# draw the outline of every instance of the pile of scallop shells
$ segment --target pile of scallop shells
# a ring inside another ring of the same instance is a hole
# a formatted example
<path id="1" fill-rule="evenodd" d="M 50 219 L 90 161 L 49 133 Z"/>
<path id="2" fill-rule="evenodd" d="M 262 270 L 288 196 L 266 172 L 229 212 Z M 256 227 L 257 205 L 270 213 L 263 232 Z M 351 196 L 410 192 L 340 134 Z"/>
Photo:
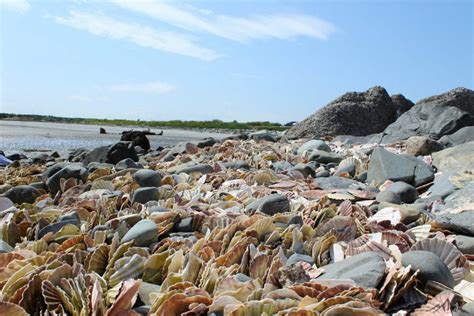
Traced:
<path id="1" fill-rule="evenodd" d="M 163 159 L 165 153 L 140 157 L 146 168 L 158 171 L 162 175 L 157 198 L 144 204 L 131 202 L 133 194 L 139 187 L 134 178 L 135 169 L 99 168 L 89 174 L 86 183 L 73 179 L 62 179 L 60 189 L 55 196 L 45 191 L 34 202 L 11 206 L 0 212 L 0 238 L 13 249 L 0 254 L 0 315 L 256 315 L 382 315 L 388 313 L 396 315 L 447 315 L 474 299 L 474 257 L 461 253 L 453 243 L 453 234 L 423 214 L 407 224 L 396 210 L 388 209 L 375 213 L 369 206 L 375 203 L 375 193 L 369 189 L 322 190 L 299 170 L 278 171 L 271 168 L 272 163 L 283 160 L 294 164 L 307 162 L 304 156 L 293 154 L 299 143 L 228 140 L 202 149 L 190 145 L 186 152 L 171 159 Z M 376 287 L 366 288 L 349 279 L 319 279 L 325 272 L 325 266 L 368 252 L 377 252 L 387 266 Z M 439 256 L 452 273 L 455 283 L 454 289 L 435 281 L 421 282 L 417 271 L 402 265 L 401 254 L 413 250 L 429 251 Z M 14 186 L 28 184 L 39 180 L 47 165 L 20 163 L 1 169 L 0 182 Z M 348 157 L 340 163 L 355 163 L 358 174 L 367 169 L 368 158 L 360 147 L 332 147 Z M 252 206 L 257 199 L 275 194 L 287 198 L 289 205 L 270 214 Z M 155 224 L 150 243 L 123 238 L 131 228 L 143 221 Z M 175 173 L 185 163 L 209 164 L 213 171 L 208 173 Z M 81 222 L 62 225 L 58 231 L 45 232 L 42 228 L 58 223 L 72 214 Z M 230 168 L 228 162 L 238 162 L 246 168 Z M 187 231 L 179 230 L 183 222 L 189 223 Z"/>

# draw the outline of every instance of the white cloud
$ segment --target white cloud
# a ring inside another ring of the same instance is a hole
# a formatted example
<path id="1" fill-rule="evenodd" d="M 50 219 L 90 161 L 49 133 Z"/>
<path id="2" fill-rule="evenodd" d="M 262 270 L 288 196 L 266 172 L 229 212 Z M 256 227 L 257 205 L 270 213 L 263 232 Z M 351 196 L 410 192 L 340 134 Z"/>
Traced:
<path id="1" fill-rule="evenodd" d="M 0 5 L 5 8 L 10 10 L 13 11 L 21 13 L 25 13 L 31 9 L 31 5 L 25 0 L 0 0 Z"/>
<path id="2" fill-rule="evenodd" d="M 151 93 L 155 93 L 162 94 L 170 92 L 176 90 L 175 86 L 167 83 L 161 82 L 156 81 L 156 82 L 143 83 L 139 84 L 123 84 L 115 85 L 108 87 L 108 90 L 118 92 L 132 92 Z"/>
<path id="3" fill-rule="evenodd" d="M 288 39 L 300 36 L 316 38 L 325 40 L 336 30 L 335 26 L 329 22 L 309 15 L 295 14 L 257 15 L 249 17 L 236 17 L 216 14 L 211 11 L 202 11 L 202 9 L 190 9 L 189 6 L 185 9 L 179 8 L 168 3 L 159 2 L 152 0 L 112 0 L 112 2 L 123 8 L 146 15 L 175 26 L 190 31 L 198 31 L 208 33 L 231 40 L 242 42 L 259 39 L 271 38 L 284 39 Z"/>
<path id="4" fill-rule="evenodd" d="M 178 33 L 159 31 L 149 27 L 137 24 L 120 21 L 101 14 L 71 11 L 69 16 L 65 17 L 55 17 L 54 20 L 60 24 L 87 31 L 95 35 L 100 36 L 129 41 L 141 46 L 192 57 L 207 61 L 212 61 L 220 56 L 212 50 L 196 45 L 194 40 L 182 34 Z"/>

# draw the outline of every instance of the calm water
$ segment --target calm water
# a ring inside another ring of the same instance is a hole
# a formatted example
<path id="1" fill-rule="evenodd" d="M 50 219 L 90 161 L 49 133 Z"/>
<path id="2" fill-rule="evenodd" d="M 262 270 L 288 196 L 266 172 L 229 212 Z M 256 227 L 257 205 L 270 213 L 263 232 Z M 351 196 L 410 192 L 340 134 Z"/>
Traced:
<path id="1" fill-rule="evenodd" d="M 62 154 L 72 149 L 81 148 L 79 147 L 90 149 L 101 146 L 111 144 L 120 140 L 122 130 L 132 129 L 139 130 L 143 130 L 143 127 L 124 126 L 103 126 L 106 130 L 108 134 L 99 134 L 99 128 L 102 126 L 94 125 L 72 124 L 40 122 L 0 121 L 0 150 L 3 150 L 7 155 L 17 152 L 57 151 Z M 218 139 L 230 135 L 221 133 L 190 131 L 184 130 L 165 129 L 162 136 L 152 135 L 148 136 L 152 149 L 161 146 L 169 146 L 181 141 L 192 140 L 197 140 L 208 137 L 213 137 Z M 159 133 L 162 129 L 156 129 L 150 128 L 152 132 Z"/>

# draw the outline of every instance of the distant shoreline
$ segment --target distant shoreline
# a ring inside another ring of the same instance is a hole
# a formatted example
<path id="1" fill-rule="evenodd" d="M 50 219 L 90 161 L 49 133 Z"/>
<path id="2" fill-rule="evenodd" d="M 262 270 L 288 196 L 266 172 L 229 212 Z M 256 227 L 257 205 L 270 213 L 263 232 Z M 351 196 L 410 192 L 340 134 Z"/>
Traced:
<path id="1" fill-rule="evenodd" d="M 74 118 L 63 117 L 43 115 L 25 114 L 0 113 L 0 120 L 7 121 L 17 121 L 38 122 L 59 123 L 82 124 L 94 125 L 117 126 L 128 128 L 144 129 L 148 128 L 163 129 L 180 129 L 185 130 L 208 131 L 229 132 L 233 133 L 260 130 L 284 131 L 289 128 L 278 123 L 264 122 L 226 122 L 218 120 L 200 121 L 183 121 L 179 120 L 163 121 L 148 121 L 117 119 Z"/>

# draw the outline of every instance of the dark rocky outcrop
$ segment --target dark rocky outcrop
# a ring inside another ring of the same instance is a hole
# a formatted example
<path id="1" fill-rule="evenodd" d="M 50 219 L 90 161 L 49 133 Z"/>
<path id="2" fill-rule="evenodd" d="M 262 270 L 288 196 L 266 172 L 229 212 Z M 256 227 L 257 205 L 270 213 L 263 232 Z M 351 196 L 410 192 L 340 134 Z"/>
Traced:
<path id="1" fill-rule="evenodd" d="M 451 134 L 464 127 L 474 125 L 474 91 L 464 88 L 456 88 L 443 94 L 430 97 L 418 101 L 411 109 L 404 113 L 393 123 L 384 130 L 382 142 L 386 143 L 409 138 L 410 136 L 421 135 L 428 136 L 433 139 L 438 139 L 443 136 Z"/>
<path id="2" fill-rule="evenodd" d="M 130 142 L 118 142 L 110 146 L 104 146 L 98 147 L 86 154 L 82 161 L 83 165 L 87 165 L 92 162 L 107 163 L 116 164 L 122 160 L 128 158 L 132 159 L 134 161 L 138 161 L 138 157 L 133 144 Z"/>
<path id="3" fill-rule="evenodd" d="M 396 120 L 397 116 L 397 112 L 403 112 L 409 105 L 409 101 L 402 96 L 394 96 L 395 102 L 388 94 L 385 89 L 379 86 L 376 86 L 364 92 L 350 92 L 343 95 L 330 103 L 315 113 L 289 129 L 286 135 L 290 138 L 323 137 L 326 136 L 349 135 L 362 136 L 381 132 L 390 124 Z"/>
<path id="4" fill-rule="evenodd" d="M 121 139 L 119 140 L 124 141 L 132 142 L 133 146 L 133 147 L 138 146 L 142 148 L 146 151 L 150 150 L 150 144 L 145 132 L 139 131 L 124 131 L 122 134 Z"/>

